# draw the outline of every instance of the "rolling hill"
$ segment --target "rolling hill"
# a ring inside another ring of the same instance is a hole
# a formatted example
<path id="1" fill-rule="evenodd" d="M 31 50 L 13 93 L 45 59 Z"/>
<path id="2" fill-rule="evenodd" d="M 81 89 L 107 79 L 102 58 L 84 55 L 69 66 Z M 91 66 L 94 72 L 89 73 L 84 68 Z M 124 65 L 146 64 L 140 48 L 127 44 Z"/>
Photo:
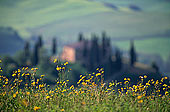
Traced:
<path id="1" fill-rule="evenodd" d="M 6 27 L 9 26 L 17 30 L 23 39 L 28 39 L 32 36 L 43 35 L 45 42 L 49 43 L 48 42 L 52 37 L 57 36 L 61 42 L 61 43 L 65 43 L 75 41 L 79 32 L 83 32 L 85 34 L 86 38 L 90 38 L 91 33 L 96 33 L 100 34 L 104 29 L 115 43 L 123 49 L 127 51 L 127 47 L 123 44 L 128 42 L 132 38 L 141 44 L 136 44 L 137 50 L 139 52 L 160 54 L 165 61 L 170 53 L 170 51 L 164 50 L 170 47 L 169 37 L 170 38 L 169 31 L 170 33 L 170 2 L 167 0 L 162 1 L 162 0 L 127 0 L 90 0 L 50 0 L 50 2 L 46 0 L 16 0 L 15 2 L 12 0 L 0 0 L 0 26 Z M 121 39 L 124 41 L 117 41 L 117 39 Z M 159 39 L 154 40 L 158 37 Z"/>
<path id="2" fill-rule="evenodd" d="M 3 54 L 8 54 L 9 56 L 9 54 L 13 55 L 20 50 L 22 50 L 24 46 L 24 40 L 18 35 L 16 31 L 9 27 L 0 27 L 0 56 L 1 54 L 5 55 Z"/>

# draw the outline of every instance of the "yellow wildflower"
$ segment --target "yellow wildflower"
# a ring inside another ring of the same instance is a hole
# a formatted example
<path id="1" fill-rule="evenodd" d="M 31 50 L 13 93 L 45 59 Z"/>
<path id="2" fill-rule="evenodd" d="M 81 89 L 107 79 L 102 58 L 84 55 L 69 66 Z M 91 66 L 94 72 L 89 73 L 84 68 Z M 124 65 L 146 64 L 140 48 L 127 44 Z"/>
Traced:
<path id="1" fill-rule="evenodd" d="M 21 72 L 20 68 L 19 70 L 18 68 L 18 72 Z"/>
<path id="2" fill-rule="evenodd" d="M 60 69 L 62 68 L 57 66 L 56 70 L 58 71 L 62 70 Z"/>
<path id="3" fill-rule="evenodd" d="M 96 77 L 100 75 L 101 75 L 101 73 L 97 73 L 96 76 Z"/>
<path id="4" fill-rule="evenodd" d="M 18 92 L 17 90 L 16 94 L 20 93 Z"/>
<path id="5" fill-rule="evenodd" d="M 23 80 L 19 80 L 20 84 Z"/>
<path id="6" fill-rule="evenodd" d="M 30 95 L 30 92 L 26 92 L 27 95 Z"/>
<path id="7" fill-rule="evenodd" d="M 50 97 L 51 96 L 46 96 L 46 99 L 49 99 Z"/>
<path id="8" fill-rule="evenodd" d="M 130 82 L 126 81 L 123 83 L 126 84 Z"/>
<path id="9" fill-rule="evenodd" d="M 164 77 L 164 79 L 168 79 L 168 77 Z"/>
<path id="10" fill-rule="evenodd" d="M 73 84 L 70 88 L 70 89 L 74 89 L 74 85 Z"/>
<path id="11" fill-rule="evenodd" d="M 146 85 L 150 86 L 149 82 L 148 84 L 147 82 Z"/>
<path id="12" fill-rule="evenodd" d="M 58 62 L 57 61 L 57 59 L 54 59 L 54 63 Z"/>
<path id="13" fill-rule="evenodd" d="M 82 85 L 86 86 L 85 85 L 88 83 L 83 82 L 82 81 Z"/>
<path id="14" fill-rule="evenodd" d="M 143 103 L 143 100 L 139 100 L 138 103 Z"/>
<path id="15" fill-rule="evenodd" d="M 139 78 L 143 79 L 143 76 L 139 76 Z"/>
<path id="16" fill-rule="evenodd" d="M 35 86 L 35 82 L 30 83 L 34 86 Z"/>
<path id="17" fill-rule="evenodd" d="M 138 96 L 137 99 L 141 99 L 142 98 L 142 94 L 141 96 Z"/>
<path id="18" fill-rule="evenodd" d="M 163 86 L 167 87 L 167 85 L 165 83 Z"/>
<path id="19" fill-rule="evenodd" d="M 35 106 L 34 109 L 34 111 L 36 111 L 40 109 L 40 107 Z"/>
<path id="20" fill-rule="evenodd" d="M 14 99 L 16 96 L 16 94 L 13 94 Z"/>
<path id="21" fill-rule="evenodd" d="M 41 75 L 41 77 L 44 77 L 46 75 Z"/>
<path id="22" fill-rule="evenodd" d="M 144 78 L 147 78 L 146 74 L 145 76 L 144 74 Z"/>
<path id="23" fill-rule="evenodd" d="M 63 109 L 59 110 L 62 111 L 66 111 Z"/>
<path id="24" fill-rule="evenodd" d="M 167 92 L 166 90 L 165 95 L 168 95 L 168 91 Z"/>
<path id="25" fill-rule="evenodd" d="M 17 75 L 15 73 L 11 75 L 13 76 L 13 77 Z"/>
<path id="26" fill-rule="evenodd" d="M 25 75 L 27 76 L 31 74 L 27 73 Z"/>
<path id="27" fill-rule="evenodd" d="M 22 73 L 22 75 L 23 77 L 25 73 Z"/>
<path id="28" fill-rule="evenodd" d="M 70 63 L 66 62 L 63 64 L 66 65 Z"/>

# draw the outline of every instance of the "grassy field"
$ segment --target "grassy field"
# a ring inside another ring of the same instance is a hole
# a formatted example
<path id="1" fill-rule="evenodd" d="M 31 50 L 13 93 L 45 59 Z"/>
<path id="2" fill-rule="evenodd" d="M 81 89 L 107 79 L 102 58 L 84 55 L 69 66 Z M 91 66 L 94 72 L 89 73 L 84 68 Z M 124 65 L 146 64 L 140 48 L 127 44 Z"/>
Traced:
<path id="1" fill-rule="evenodd" d="M 135 111 L 142 112 L 146 111 L 151 112 L 170 112 L 170 90 L 169 79 L 166 77 L 162 77 L 160 81 L 152 79 L 148 80 L 146 75 L 144 76 L 140 76 L 139 79 L 140 79 L 139 83 L 135 85 L 131 85 L 131 79 L 126 77 L 123 82 L 118 82 L 114 81 L 107 83 L 103 82 L 103 77 L 104 73 L 103 68 L 97 68 L 95 72 L 90 74 L 86 74 L 80 75 L 80 78 L 76 85 L 68 86 L 69 80 L 66 79 L 65 73 L 69 72 L 67 68 L 68 62 L 64 62 L 61 66 L 57 65 L 56 69 L 59 73 L 59 79 L 57 79 L 55 87 L 51 87 L 43 82 L 44 75 L 36 79 L 36 72 L 39 68 L 31 68 L 25 67 L 15 70 L 12 75 L 13 79 L 9 79 L 2 75 L 0 77 L 0 110 L 3 111 L 53 111 L 60 111 L 73 112 L 77 111 L 86 112 L 101 112 L 106 111 L 104 112 L 117 111 L 122 112 L 126 111 L 137 112 Z"/>

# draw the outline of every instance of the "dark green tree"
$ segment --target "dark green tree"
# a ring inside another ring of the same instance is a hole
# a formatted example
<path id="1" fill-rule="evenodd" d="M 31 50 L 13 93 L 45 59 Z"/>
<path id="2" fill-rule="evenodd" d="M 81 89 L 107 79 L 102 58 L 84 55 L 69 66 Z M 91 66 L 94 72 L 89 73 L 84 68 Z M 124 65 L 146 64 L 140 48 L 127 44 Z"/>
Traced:
<path id="1" fill-rule="evenodd" d="M 26 66 L 26 63 L 28 58 L 29 57 L 25 56 L 25 51 L 23 50 L 24 51 L 20 51 L 15 54 L 13 58 L 14 58 L 14 59 L 18 64 L 20 66 Z"/>
<path id="2" fill-rule="evenodd" d="M 116 60 L 115 65 L 116 63 L 116 69 L 119 70 L 122 68 L 122 58 L 120 50 L 116 49 L 116 53 L 115 54 Z"/>
<path id="3" fill-rule="evenodd" d="M 111 43 L 111 41 L 109 37 L 106 38 L 106 43 L 107 49 L 110 49 L 111 47 L 110 41 Z"/>
<path id="4" fill-rule="evenodd" d="M 99 65 L 99 60 L 100 62 L 99 57 L 99 47 L 98 42 L 98 38 L 95 34 L 92 36 L 92 40 L 91 51 L 91 56 L 93 61 L 92 62 L 97 65 L 98 63 Z"/>
<path id="5" fill-rule="evenodd" d="M 96 35 L 94 34 L 93 34 L 91 39 L 89 51 L 88 56 L 89 54 L 88 63 L 88 69 L 89 71 L 93 71 L 100 63 L 99 56 L 99 50 L 98 39 Z"/>
<path id="6" fill-rule="evenodd" d="M 27 59 L 30 55 L 30 45 L 28 41 L 25 43 L 24 50 L 25 56 Z"/>
<path id="7" fill-rule="evenodd" d="M 114 70 L 115 69 L 113 64 L 114 64 L 112 60 L 112 56 L 113 55 L 109 54 L 108 60 L 105 65 L 105 71 L 106 69 L 105 76 L 106 74 L 105 78 L 107 78 L 111 76 L 113 74 Z"/>
<path id="8" fill-rule="evenodd" d="M 84 40 L 83 33 L 80 32 L 78 36 L 78 41 L 80 42 Z"/>
<path id="9" fill-rule="evenodd" d="M 102 58 L 104 58 L 106 54 L 106 48 L 107 50 L 106 45 L 106 33 L 104 31 L 102 34 Z"/>
<path id="10" fill-rule="evenodd" d="M 53 38 L 52 43 L 53 43 L 52 46 L 52 55 L 55 55 L 57 52 L 57 45 L 56 38 Z"/>
<path id="11" fill-rule="evenodd" d="M 88 47 L 87 43 L 88 45 L 88 40 L 84 40 L 83 45 L 83 57 L 86 58 L 87 58 L 88 52 Z"/>
<path id="12" fill-rule="evenodd" d="M 157 72 L 155 73 L 159 73 L 159 68 L 157 64 L 155 63 L 157 62 L 152 62 L 152 66 L 151 64 L 152 68 Z"/>
<path id="13" fill-rule="evenodd" d="M 55 70 L 56 66 L 55 64 L 50 62 L 49 58 L 51 58 L 49 56 L 45 56 L 43 55 L 39 61 L 38 66 L 39 70 L 37 72 L 38 77 L 39 76 L 43 74 L 48 74 L 46 75 L 48 76 L 44 77 L 44 81 L 49 84 L 55 84 L 55 81 L 58 77 L 58 73 L 56 69 Z"/>
<path id="14" fill-rule="evenodd" d="M 134 64 L 137 60 L 137 56 L 134 46 L 134 42 L 132 40 L 131 42 L 130 55 L 130 62 L 131 66 L 134 66 Z"/>
<path id="15" fill-rule="evenodd" d="M 38 64 L 39 58 L 39 43 L 36 43 L 34 47 L 34 49 L 32 59 L 32 63 L 34 66 Z"/>
<path id="16" fill-rule="evenodd" d="M 2 73 L 1 76 L 3 74 L 7 76 L 7 77 L 11 77 L 11 75 L 12 71 L 18 68 L 19 66 L 17 62 L 10 56 L 4 56 L 2 59 L 2 64 L 1 62 L 2 66 L 1 66 L 3 70 L 1 73 Z"/>
<path id="17" fill-rule="evenodd" d="M 43 45 L 42 36 L 39 36 L 38 39 L 38 47 L 40 47 L 40 49 Z"/>

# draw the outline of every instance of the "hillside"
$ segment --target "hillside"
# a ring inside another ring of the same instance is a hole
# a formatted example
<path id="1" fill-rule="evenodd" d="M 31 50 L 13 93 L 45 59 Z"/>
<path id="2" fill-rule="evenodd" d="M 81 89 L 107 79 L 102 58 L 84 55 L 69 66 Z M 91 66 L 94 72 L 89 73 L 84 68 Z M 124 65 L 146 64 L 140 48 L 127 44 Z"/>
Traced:
<path id="1" fill-rule="evenodd" d="M 164 33 L 170 29 L 169 26 L 169 2 L 166 1 L 162 2 L 159 0 L 150 0 L 149 2 L 145 0 L 141 1 L 137 0 L 134 3 L 132 0 L 128 1 L 124 0 L 120 2 L 120 1 L 116 0 L 108 2 L 108 1 L 102 2 L 105 0 L 51 0 L 49 3 L 45 0 L 35 0 L 37 1 L 31 0 L 28 1 L 24 0 L 17 0 L 15 3 L 10 0 L 6 1 L 7 0 L 0 0 L 1 11 L 1 17 L 0 26 L 11 26 L 18 30 L 20 34 L 24 37 L 34 34 L 39 34 L 44 33 L 42 34 L 49 37 L 52 36 L 57 35 L 66 37 L 71 35 L 72 39 L 79 31 L 83 31 L 88 33 L 95 32 L 100 32 L 101 30 L 105 30 L 113 36 L 116 37 L 121 37 L 138 36 L 161 33 Z M 125 29 L 129 28 L 128 31 Z M 99 1 L 101 2 L 94 2 Z"/>
<path id="2" fill-rule="evenodd" d="M 29 37 L 42 34 L 44 37 L 45 41 L 55 36 L 56 36 L 64 43 L 76 40 L 77 35 L 80 31 L 85 33 L 86 38 L 90 38 L 90 34 L 94 32 L 99 33 L 104 30 L 110 35 L 113 40 L 118 38 L 125 40 L 122 42 L 125 42 L 131 38 L 135 39 L 140 40 L 143 46 L 137 45 L 137 49 L 140 53 L 144 47 L 148 48 L 150 45 L 141 40 L 142 38 L 152 44 L 152 40 L 148 40 L 148 38 L 159 38 L 160 46 L 154 45 L 151 50 L 147 49 L 148 50 L 143 53 L 147 53 L 153 50 L 156 52 L 152 52 L 162 56 L 165 61 L 170 53 L 160 50 L 158 51 L 154 49 L 162 49 L 161 46 L 163 46 L 166 48 L 169 48 L 169 41 L 170 24 L 169 20 L 170 16 L 170 2 L 166 0 L 167 1 L 155 0 L 134 0 L 120 0 L 109 1 L 101 0 L 52 0 L 49 2 L 45 0 L 28 0 L 18 0 L 14 2 L 11 0 L 0 0 L 0 26 L 10 26 L 18 31 L 20 35 L 24 38 L 29 38 Z M 164 40 L 168 42 L 168 43 L 164 43 Z M 123 43 L 119 43 L 122 47 Z M 122 48 L 126 51 L 125 47 Z"/>
<path id="3" fill-rule="evenodd" d="M 21 40 L 21 38 L 16 31 L 9 27 L 5 28 L 4 27 L 0 27 L 0 54 L 10 54 L 12 55 L 18 51 L 22 49 L 23 49 L 24 43 L 22 42 L 24 42 L 22 38 Z"/>

